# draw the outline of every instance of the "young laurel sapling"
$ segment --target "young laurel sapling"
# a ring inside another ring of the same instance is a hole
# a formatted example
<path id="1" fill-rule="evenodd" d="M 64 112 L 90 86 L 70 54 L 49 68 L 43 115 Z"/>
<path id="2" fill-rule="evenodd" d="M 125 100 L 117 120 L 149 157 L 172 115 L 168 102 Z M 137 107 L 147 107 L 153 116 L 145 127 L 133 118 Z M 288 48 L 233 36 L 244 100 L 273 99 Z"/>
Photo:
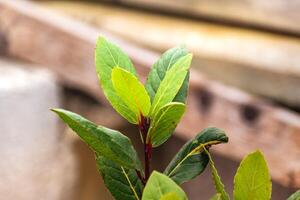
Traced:
<path id="1" fill-rule="evenodd" d="M 105 96 L 114 109 L 124 118 L 138 129 L 143 146 L 144 160 L 143 165 L 130 139 L 118 131 L 98 125 L 75 113 L 62 109 L 52 109 L 91 149 L 95 154 L 97 166 L 108 189 L 116 200 L 182 200 L 189 199 L 179 185 L 200 175 L 209 163 L 211 168 L 213 181 L 215 185 L 216 193 L 211 199 L 229 200 L 230 198 L 219 176 L 209 151 L 212 146 L 222 143 L 228 143 L 228 138 L 223 130 L 212 127 L 203 130 L 181 148 L 163 172 L 151 171 L 151 160 L 153 148 L 157 148 L 170 138 L 186 109 L 186 100 L 188 92 L 189 78 L 189 70 L 192 59 L 192 54 L 188 52 L 186 48 L 181 46 L 173 48 L 167 51 L 154 63 L 148 76 L 145 85 L 141 83 L 136 72 L 135 68 L 130 59 L 119 47 L 108 41 L 104 37 L 100 37 L 97 42 L 95 52 L 95 65 L 100 84 Z M 248 155 L 241 163 L 234 180 L 234 199 L 238 200 L 253 199 L 267 200 L 271 198 L 271 182 L 267 166 L 263 156 L 259 150 Z M 295 197 L 288 200 L 295 200 Z"/>

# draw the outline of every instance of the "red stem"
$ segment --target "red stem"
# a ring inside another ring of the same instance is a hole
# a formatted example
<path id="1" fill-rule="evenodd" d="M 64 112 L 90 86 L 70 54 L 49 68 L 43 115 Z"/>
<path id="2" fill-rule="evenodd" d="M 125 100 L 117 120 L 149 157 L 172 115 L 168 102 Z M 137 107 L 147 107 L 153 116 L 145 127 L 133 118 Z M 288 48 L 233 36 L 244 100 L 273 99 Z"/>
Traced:
<path id="1" fill-rule="evenodd" d="M 151 162 L 152 150 L 152 145 L 150 144 L 144 143 L 145 160 L 145 181 L 147 182 L 149 178 L 150 174 L 150 166 Z"/>
<path id="2" fill-rule="evenodd" d="M 145 167 L 144 172 L 145 170 L 145 177 L 141 179 L 145 184 L 148 180 L 150 175 L 150 169 L 152 153 L 152 147 L 151 143 L 147 144 L 147 135 L 150 124 L 150 122 L 149 118 L 145 118 L 142 114 L 139 123 L 139 131 L 142 133 L 144 145 L 144 151 Z"/>

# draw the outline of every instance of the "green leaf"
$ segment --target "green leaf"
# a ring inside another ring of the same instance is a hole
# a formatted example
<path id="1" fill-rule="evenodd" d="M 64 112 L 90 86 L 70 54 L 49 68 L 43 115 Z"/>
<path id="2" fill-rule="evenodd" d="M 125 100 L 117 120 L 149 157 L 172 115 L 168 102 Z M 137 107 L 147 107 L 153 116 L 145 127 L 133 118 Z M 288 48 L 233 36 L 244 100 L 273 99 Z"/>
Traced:
<path id="1" fill-rule="evenodd" d="M 127 169 L 102 156 L 97 156 L 96 159 L 98 168 L 101 174 L 105 184 L 113 196 L 116 200 L 137 200 L 141 199 L 142 194 L 143 186 L 134 169 Z"/>
<path id="2" fill-rule="evenodd" d="M 187 55 L 188 53 L 187 49 L 181 46 L 167 50 L 157 61 L 156 61 L 152 67 L 147 79 L 145 86 L 147 91 L 151 98 L 151 101 L 153 101 L 155 95 L 158 89 L 161 82 L 164 78 L 166 74 L 166 73 L 178 60 L 180 58 Z M 189 72 L 186 76 L 184 81 L 180 89 L 173 100 L 175 102 L 180 102 L 185 103 L 185 101 L 187 96 L 189 77 Z"/>
<path id="3" fill-rule="evenodd" d="M 174 180 L 177 184 L 181 184 L 185 182 L 194 178 L 203 172 L 208 163 L 208 158 L 207 154 L 203 150 L 204 145 L 207 148 L 212 145 L 228 142 L 228 138 L 222 130 L 215 128 L 207 128 L 202 131 L 193 139 L 187 142 L 180 150 L 173 159 L 165 170 L 164 173 Z"/>
<path id="4" fill-rule="evenodd" d="M 172 180 L 168 177 L 158 172 L 154 171 L 151 175 L 146 185 L 144 190 L 142 199 L 145 200 L 159 200 L 162 198 L 168 198 L 164 196 L 166 196 L 173 195 L 169 193 L 175 193 L 178 197 L 179 200 L 185 200 L 187 199 L 186 195 L 182 189 Z"/>
<path id="5" fill-rule="evenodd" d="M 143 116 L 147 116 L 149 112 L 151 104 L 150 102 L 150 98 L 142 83 L 138 80 L 136 76 L 133 75 L 127 71 L 118 67 L 117 67 L 112 70 L 112 82 L 115 90 L 119 96 L 131 110 L 135 113 L 137 122 L 140 117 L 142 113 Z"/>
<path id="6" fill-rule="evenodd" d="M 129 138 L 117 131 L 100 126 L 98 126 L 95 124 L 75 113 L 66 110 L 60 109 L 52 109 L 72 130 L 76 132 L 83 141 L 88 144 L 89 147 L 98 154 L 106 157 L 110 159 L 116 163 L 126 168 L 141 170 L 141 164 L 137 154 Z"/>
<path id="7" fill-rule="evenodd" d="M 180 196 L 178 196 L 175 192 L 171 192 L 169 193 L 168 193 L 164 195 L 159 199 L 161 200 L 180 200 Z"/>
<path id="8" fill-rule="evenodd" d="M 242 160 L 236 174 L 234 178 L 234 199 L 239 200 L 267 200 L 271 198 L 271 180 L 266 162 L 263 155 L 260 151 L 255 151 Z"/>
<path id="9" fill-rule="evenodd" d="M 287 200 L 300 200 L 300 190 L 297 191 L 288 198 Z"/>
<path id="10" fill-rule="evenodd" d="M 164 143 L 171 135 L 175 129 L 185 111 L 185 106 L 183 103 L 171 102 L 160 109 L 152 120 L 151 123 L 148 134 L 147 135 L 147 143 L 151 143 L 153 147 L 156 147 Z"/>
<path id="11" fill-rule="evenodd" d="M 167 71 L 165 76 L 163 80 L 161 82 L 154 97 L 150 112 L 150 116 L 154 117 L 158 110 L 162 107 L 168 103 L 172 102 L 182 85 L 188 72 L 191 62 L 192 58 L 192 54 L 186 54 L 188 55 L 182 57 L 174 64 L 172 68 Z"/>
<path id="12" fill-rule="evenodd" d="M 220 200 L 230 200 L 230 198 L 228 194 L 225 190 L 225 187 L 221 180 L 220 176 L 219 176 L 216 168 L 210 154 L 206 148 L 204 148 L 204 149 L 208 156 L 210 165 L 211 167 L 212 175 L 216 191 L 220 194 Z"/>
<path id="13" fill-rule="evenodd" d="M 104 37 L 100 37 L 97 41 L 95 52 L 95 61 L 97 74 L 101 84 L 104 94 L 115 110 L 126 119 L 131 123 L 137 124 L 136 114 L 130 109 L 128 107 L 124 101 L 117 95 L 112 83 L 111 79 L 112 69 L 116 67 L 119 67 L 126 70 L 132 74 L 132 75 L 136 75 L 136 72 L 129 58 L 120 48 L 106 40 Z"/>
<path id="14" fill-rule="evenodd" d="M 219 193 L 215 194 L 210 200 L 223 200 L 221 198 L 221 194 Z"/>

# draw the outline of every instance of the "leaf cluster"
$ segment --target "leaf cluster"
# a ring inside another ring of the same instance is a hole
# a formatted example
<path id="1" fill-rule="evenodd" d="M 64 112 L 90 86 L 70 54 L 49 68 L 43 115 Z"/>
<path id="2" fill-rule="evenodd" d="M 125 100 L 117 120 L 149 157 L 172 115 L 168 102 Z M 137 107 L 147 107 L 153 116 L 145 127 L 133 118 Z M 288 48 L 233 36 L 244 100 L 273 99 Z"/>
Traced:
<path id="1" fill-rule="evenodd" d="M 183 115 L 186 108 L 185 104 L 188 92 L 189 72 L 192 56 L 185 47 L 181 46 L 173 48 L 165 52 L 153 65 L 144 86 L 139 79 L 133 64 L 128 56 L 117 46 L 101 36 L 96 43 L 95 58 L 96 69 L 100 84 L 105 96 L 114 109 L 130 123 L 136 125 L 139 131 L 144 148 L 145 156 L 144 168 L 130 139 L 118 131 L 107 128 L 96 124 L 75 113 L 62 109 L 52 109 L 95 153 L 97 166 L 107 187 L 115 199 L 120 200 L 186 200 L 187 196 L 179 185 L 196 177 L 202 173 L 208 164 L 211 166 L 212 174 L 217 193 L 212 199 L 230 200 L 229 196 L 225 190 L 209 152 L 211 146 L 228 142 L 228 138 L 222 130 L 212 127 L 202 131 L 184 145 L 174 157 L 166 168 L 163 173 L 155 171 L 150 175 L 150 164 L 152 148 L 156 148 L 169 139 Z M 242 161 L 234 180 L 235 187 L 234 198 L 238 200 L 270 199 L 271 193 L 271 183 L 266 163 L 261 153 L 257 151 L 249 155 Z"/>

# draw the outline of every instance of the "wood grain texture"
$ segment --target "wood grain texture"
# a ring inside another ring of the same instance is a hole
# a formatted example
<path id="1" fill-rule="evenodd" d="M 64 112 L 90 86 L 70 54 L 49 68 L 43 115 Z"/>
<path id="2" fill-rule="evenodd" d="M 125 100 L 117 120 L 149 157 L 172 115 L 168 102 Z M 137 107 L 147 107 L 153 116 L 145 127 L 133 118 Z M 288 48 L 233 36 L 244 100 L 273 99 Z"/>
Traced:
<path id="1" fill-rule="evenodd" d="M 75 21 L 58 15 L 54 12 L 36 5 L 27 1 L 18 0 L 14 1 L 6 0 L 0 0 L 0 32 L 4 37 L 7 44 L 4 49 L 8 55 L 12 55 L 18 58 L 39 64 L 51 66 L 54 71 L 61 77 L 62 77 L 69 86 L 76 84 L 79 88 L 95 95 L 103 101 L 104 97 L 99 91 L 98 82 L 94 65 L 94 51 L 96 39 L 100 34 L 119 44 L 126 53 L 131 57 L 135 56 L 134 64 L 139 66 L 150 65 L 150 62 L 156 58 L 157 54 L 130 46 L 125 42 L 120 40 L 103 30 L 95 29 L 90 26 Z"/>
<path id="2" fill-rule="evenodd" d="M 263 0 L 225 0 L 221 1 L 217 0 L 163 0 L 165 1 L 157 0 L 118 0 L 118 4 L 128 5 L 130 6 L 169 13 L 179 14 L 185 16 L 191 17 L 202 20 L 220 22 L 226 23 L 237 26 L 243 26 L 257 28 L 261 29 L 295 34 L 300 36 L 300 24 L 298 23 L 300 19 L 300 2 L 297 0 L 275 0 L 271 1 Z M 105 0 L 114 3 L 114 0 Z M 45 0 L 35 0 L 38 1 L 47 1 Z M 84 3 L 88 1 L 80 1 Z M 97 1 L 101 3 L 101 0 Z"/>
<path id="3" fill-rule="evenodd" d="M 295 187 L 300 187 L 300 119 L 299 115 L 282 108 L 273 105 L 265 101 L 238 90 L 207 79 L 193 69 L 191 73 L 190 91 L 187 112 L 177 131 L 179 136 L 187 139 L 192 137 L 202 128 L 213 125 L 225 129 L 230 139 L 230 143 L 214 148 L 216 152 L 225 156 L 239 160 L 248 153 L 258 148 L 262 150 L 266 157 L 273 179 L 286 186 Z M 0 0 L 0 29 L 8 42 L 7 55 L 24 60 L 42 64 L 55 72 L 59 75 L 61 83 L 87 92 L 102 102 L 107 103 L 99 89 L 93 65 L 93 52 L 96 36 L 102 31 L 74 21 L 24 1 L 9 1 Z M 137 67 L 140 75 L 144 78 L 149 69 L 150 63 L 157 59 L 157 54 L 122 41 L 107 34 L 112 39 L 120 45 L 130 55 Z"/>
<path id="4" fill-rule="evenodd" d="M 139 6 L 147 8 L 170 12 L 170 11 L 190 16 L 195 16 L 201 18 L 223 21 L 233 22 L 241 24 L 251 25 L 257 27 L 267 28 L 296 33 L 300 34 L 300 27 L 299 23 L 300 17 L 300 2 L 296 0 L 275 0 L 271 1 L 259 0 L 227 0 L 223 1 L 213 0 L 179 0 L 175 1 L 171 0 L 166 0 L 162 1 L 158 0 L 120 0 L 120 2 L 130 5 Z"/>
<path id="5" fill-rule="evenodd" d="M 195 55 L 193 68 L 205 73 L 209 77 L 246 90 L 252 93 L 271 98 L 293 106 L 300 106 L 300 93 L 298 89 L 300 85 L 300 46 L 300 39 L 279 35 L 250 30 L 194 21 L 178 18 L 163 16 L 124 9 L 117 7 L 84 3 L 51 2 L 43 4 L 84 21 L 116 34 L 137 44 L 156 50 L 161 51 L 179 44 L 185 44 Z"/>

